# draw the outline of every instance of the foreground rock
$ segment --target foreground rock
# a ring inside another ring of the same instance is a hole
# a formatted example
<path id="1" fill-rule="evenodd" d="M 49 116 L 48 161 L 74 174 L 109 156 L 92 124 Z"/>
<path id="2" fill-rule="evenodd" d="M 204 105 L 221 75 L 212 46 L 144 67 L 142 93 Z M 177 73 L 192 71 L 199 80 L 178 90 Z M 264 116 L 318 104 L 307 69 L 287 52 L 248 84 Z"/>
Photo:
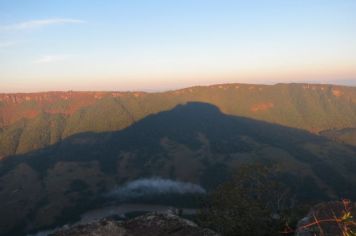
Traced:
<path id="1" fill-rule="evenodd" d="M 188 220 L 179 217 L 173 214 L 159 213 L 151 213 L 126 221 L 104 220 L 97 222 L 84 225 L 79 225 L 66 229 L 59 230 L 50 235 L 55 236 L 139 236 L 143 235 L 148 236 L 163 236 L 167 235 L 176 236 L 217 236 L 220 235 L 208 229 L 204 229 L 199 227 L 194 223 Z"/>

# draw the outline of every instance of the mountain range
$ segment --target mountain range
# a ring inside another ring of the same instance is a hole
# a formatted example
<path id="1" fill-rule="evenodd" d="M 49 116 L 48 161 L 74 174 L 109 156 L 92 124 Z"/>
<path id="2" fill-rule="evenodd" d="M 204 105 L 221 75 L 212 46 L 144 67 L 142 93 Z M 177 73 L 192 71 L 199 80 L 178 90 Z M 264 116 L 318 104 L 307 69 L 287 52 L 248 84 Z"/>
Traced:
<path id="1" fill-rule="evenodd" d="M 140 178 L 156 176 L 198 184 L 209 191 L 227 179 L 241 164 L 257 162 L 275 167 L 281 179 L 292 189 L 297 200 L 304 201 L 314 201 L 344 197 L 356 199 L 356 148 L 355 144 L 356 126 L 356 88 L 331 85 L 302 84 L 253 85 L 249 84 L 224 84 L 209 86 L 201 86 L 159 93 L 131 92 L 55 92 L 24 94 L 0 94 L 0 210 L 0 233 L 18 234 L 55 225 L 81 213 L 95 203 L 97 197 L 126 182 Z"/>

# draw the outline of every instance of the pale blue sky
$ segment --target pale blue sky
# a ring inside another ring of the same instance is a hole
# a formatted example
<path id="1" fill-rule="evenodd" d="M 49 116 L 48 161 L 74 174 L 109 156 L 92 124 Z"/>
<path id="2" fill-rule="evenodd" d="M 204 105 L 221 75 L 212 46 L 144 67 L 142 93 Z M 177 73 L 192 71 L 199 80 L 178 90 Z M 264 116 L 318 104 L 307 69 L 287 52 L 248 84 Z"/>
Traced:
<path id="1" fill-rule="evenodd" d="M 232 82 L 255 83 L 296 82 L 318 82 L 323 83 L 356 84 L 356 0 L 262 0 L 258 1 L 194 0 L 128 0 L 124 1 L 86 0 L 61 1 L 23 0 L 0 0 L 0 92 L 60 90 L 158 90 L 175 88 L 193 85 Z"/>

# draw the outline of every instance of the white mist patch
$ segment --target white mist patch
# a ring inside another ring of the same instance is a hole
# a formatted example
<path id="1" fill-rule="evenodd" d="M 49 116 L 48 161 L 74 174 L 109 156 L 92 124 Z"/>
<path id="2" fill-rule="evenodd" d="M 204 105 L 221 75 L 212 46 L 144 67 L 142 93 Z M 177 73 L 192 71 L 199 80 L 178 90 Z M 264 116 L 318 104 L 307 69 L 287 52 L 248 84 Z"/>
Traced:
<path id="1" fill-rule="evenodd" d="M 130 182 L 126 183 L 125 185 L 114 190 L 109 193 L 109 196 L 124 200 L 125 199 L 135 198 L 147 196 L 151 195 L 172 194 L 182 194 L 180 195 L 189 194 L 205 194 L 206 190 L 199 185 L 187 182 L 176 181 L 169 179 L 164 179 L 155 177 L 153 178 L 148 178 L 140 179 Z"/>

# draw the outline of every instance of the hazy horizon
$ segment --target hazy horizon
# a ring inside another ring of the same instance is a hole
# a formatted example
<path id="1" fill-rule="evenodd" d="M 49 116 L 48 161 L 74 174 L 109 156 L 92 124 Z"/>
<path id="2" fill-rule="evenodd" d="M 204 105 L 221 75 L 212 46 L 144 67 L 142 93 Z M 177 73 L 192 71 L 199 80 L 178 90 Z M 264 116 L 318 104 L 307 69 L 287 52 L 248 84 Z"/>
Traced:
<path id="1" fill-rule="evenodd" d="M 356 2 L 351 0 L 339 1 L 285 1 L 279 0 L 267 1 L 168 1 L 91 1 L 81 0 L 69 2 L 55 1 L 44 2 L 39 0 L 23 1 L 14 1 L 0 2 L 0 93 L 23 92 L 83 90 L 88 91 L 162 91 L 200 85 L 227 83 L 251 83 L 264 84 L 287 83 L 317 83 L 356 86 L 356 28 L 354 24 L 356 20 Z"/>
<path id="2" fill-rule="evenodd" d="M 343 81 L 339 83 L 327 82 L 323 83 L 312 81 L 288 82 L 264 83 L 260 83 L 256 82 L 256 83 L 250 82 L 252 83 L 236 82 L 219 82 L 213 83 L 197 84 L 185 85 L 173 87 L 159 88 L 154 89 L 146 88 L 140 89 L 134 88 L 130 89 L 117 89 L 113 88 L 103 89 L 84 89 L 80 88 L 76 89 L 56 89 L 40 90 L 42 89 L 35 90 L 31 90 L 23 89 L 25 90 L 7 91 L 0 91 L 0 94 L 10 94 L 35 93 L 58 92 L 71 92 L 69 91 L 76 92 L 137 92 L 156 93 L 172 91 L 189 88 L 202 86 L 201 87 L 207 86 L 206 87 L 212 86 L 232 84 L 260 85 L 269 85 L 271 86 L 279 84 L 299 84 L 322 85 L 332 85 L 337 86 L 356 87 L 356 85 L 353 80 L 348 81 Z"/>

